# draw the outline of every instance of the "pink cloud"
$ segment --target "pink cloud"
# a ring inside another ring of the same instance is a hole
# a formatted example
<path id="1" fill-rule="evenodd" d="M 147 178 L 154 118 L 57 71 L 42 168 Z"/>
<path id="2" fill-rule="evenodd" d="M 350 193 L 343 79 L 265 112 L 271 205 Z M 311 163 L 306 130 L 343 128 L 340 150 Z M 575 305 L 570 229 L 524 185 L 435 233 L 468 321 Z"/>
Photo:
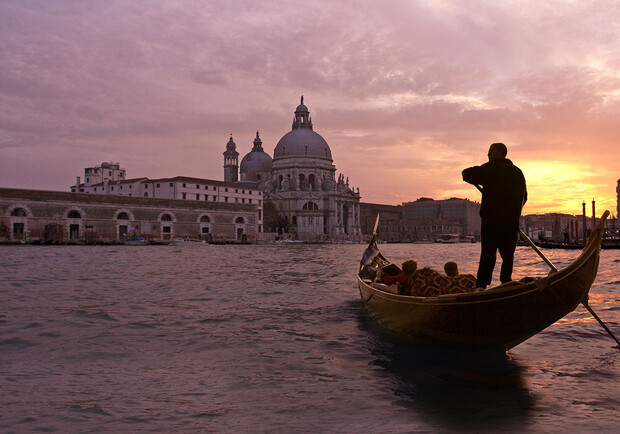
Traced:
<path id="1" fill-rule="evenodd" d="M 303 92 L 317 130 L 330 143 L 337 167 L 361 190 L 363 201 L 397 203 L 426 195 L 441 197 L 467 191 L 460 180 L 460 168 L 483 162 L 489 142 L 505 141 L 515 162 L 557 161 L 586 164 L 602 173 L 583 194 L 613 198 L 620 160 L 616 148 L 620 130 L 620 84 L 617 36 L 620 8 L 617 3 L 557 2 L 480 3 L 474 10 L 452 3 L 389 1 L 309 2 L 302 8 L 290 2 L 96 1 L 0 1 L 0 9 L 0 186 L 66 189 L 86 166 L 108 160 L 120 161 L 131 176 L 185 175 L 221 179 L 221 154 L 232 131 L 240 153 L 249 152 L 256 129 L 260 130 L 265 150 L 271 153 L 280 137 L 289 131 L 292 113 Z M 378 177 L 390 185 L 376 186 Z"/>

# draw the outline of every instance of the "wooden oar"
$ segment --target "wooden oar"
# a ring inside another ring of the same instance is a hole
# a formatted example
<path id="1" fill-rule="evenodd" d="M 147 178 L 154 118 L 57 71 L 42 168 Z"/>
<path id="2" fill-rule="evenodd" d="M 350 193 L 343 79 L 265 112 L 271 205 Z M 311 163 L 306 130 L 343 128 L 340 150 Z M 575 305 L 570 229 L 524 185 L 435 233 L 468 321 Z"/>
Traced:
<path id="1" fill-rule="evenodd" d="M 583 305 L 591 314 L 607 332 L 616 342 L 618 344 L 617 348 L 620 348 L 620 342 L 613 334 L 604 323 L 593 310 L 589 305 L 588 302 L 587 298 L 581 302 Z"/>
<path id="2" fill-rule="evenodd" d="M 557 272 L 558 270 L 548 258 L 544 255 L 527 235 L 519 228 L 519 234 L 546 263 L 550 268 L 553 272 Z M 586 296 L 586 299 L 581 302 L 584 306 L 599 323 L 605 330 L 618 344 L 617 348 L 620 348 L 620 342 L 613 334 L 609 329 L 588 304 L 588 300 Z M 482 189 L 479 185 L 475 184 L 476 188 L 482 193 Z"/>

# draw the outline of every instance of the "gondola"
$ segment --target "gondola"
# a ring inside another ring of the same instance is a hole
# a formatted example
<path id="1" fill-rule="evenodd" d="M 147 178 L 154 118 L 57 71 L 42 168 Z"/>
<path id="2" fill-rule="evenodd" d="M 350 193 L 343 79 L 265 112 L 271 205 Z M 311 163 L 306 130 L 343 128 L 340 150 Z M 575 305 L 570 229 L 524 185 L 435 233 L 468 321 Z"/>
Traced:
<path id="1" fill-rule="evenodd" d="M 506 351 L 525 341 L 573 311 L 581 302 L 587 307 L 588 294 L 597 274 L 604 222 L 610 214 L 606 211 L 592 232 L 580 256 L 566 268 L 551 271 L 547 276 L 540 278 L 526 278 L 504 284 L 479 292 L 440 295 L 435 297 L 422 297 L 394 294 L 385 290 L 387 286 L 372 282 L 376 269 L 391 264 L 380 252 L 376 243 L 376 228 L 369 245 L 362 258 L 358 273 L 358 284 L 361 298 L 373 318 L 386 328 L 402 336 L 442 347 L 470 351 Z"/>

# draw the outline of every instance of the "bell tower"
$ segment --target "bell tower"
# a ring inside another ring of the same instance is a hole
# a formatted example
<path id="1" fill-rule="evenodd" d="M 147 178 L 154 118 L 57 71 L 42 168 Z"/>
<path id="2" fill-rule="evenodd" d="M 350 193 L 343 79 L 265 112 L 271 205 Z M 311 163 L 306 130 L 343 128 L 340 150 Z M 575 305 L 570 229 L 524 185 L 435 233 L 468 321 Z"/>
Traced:
<path id="1" fill-rule="evenodd" d="M 226 145 L 226 151 L 223 153 L 224 157 L 224 182 L 238 182 L 238 158 L 239 154 L 236 150 L 236 145 L 231 134 L 229 141 Z"/>

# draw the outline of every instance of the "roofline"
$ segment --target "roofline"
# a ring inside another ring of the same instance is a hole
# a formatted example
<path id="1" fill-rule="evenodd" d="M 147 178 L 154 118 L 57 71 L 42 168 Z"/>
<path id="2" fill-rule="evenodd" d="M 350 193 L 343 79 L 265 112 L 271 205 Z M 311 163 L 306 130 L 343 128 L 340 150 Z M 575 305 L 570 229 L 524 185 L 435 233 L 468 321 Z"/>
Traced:
<path id="1" fill-rule="evenodd" d="M 216 180 L 197 178 L 182 176 L 177 176 L 169 178 L 164 178 L 150 179 L 146 177 L 142 178 L 137 178 L 125 180 L 119 180 L 107 181 L 107 186 L 133 183 L 138 182 L 148 183 L 165 182 L 180 182 L 205 183 L 227 187 L 238 187 L 243 184 L 245 185 L 244 181 L 234 182 L 228 182 Z M 98 182 L 100 183 L 88 185 L 89 187 L 104 186 L 105 182 Z M 75 184 L 69 186 L 75 188 Z M 80 184 L 80 187 L 84 187 L 84 184 Z M 257 187 L 256 190 L 260 190 Z"/>
<path id="2" fill-rule="evenodd" d="M 173 199 L 142 197 L 137 196 L 105 195 L 59 191 L 4 188 L 0 187 L 0 197 L 26 200 L 30 199 L 66 201 L 75 203 L 86 202 L 90 203 L 129 204 L 159 206 L 164 207 L 169 206 L 182 207 L 195 206 L 199 204 L 201 208 L 241 209 L 250 210 L 256 209 L 257 205 L 253 204 L 243 204 L 227 202 L 212 202 L 182 199 Z"/>

